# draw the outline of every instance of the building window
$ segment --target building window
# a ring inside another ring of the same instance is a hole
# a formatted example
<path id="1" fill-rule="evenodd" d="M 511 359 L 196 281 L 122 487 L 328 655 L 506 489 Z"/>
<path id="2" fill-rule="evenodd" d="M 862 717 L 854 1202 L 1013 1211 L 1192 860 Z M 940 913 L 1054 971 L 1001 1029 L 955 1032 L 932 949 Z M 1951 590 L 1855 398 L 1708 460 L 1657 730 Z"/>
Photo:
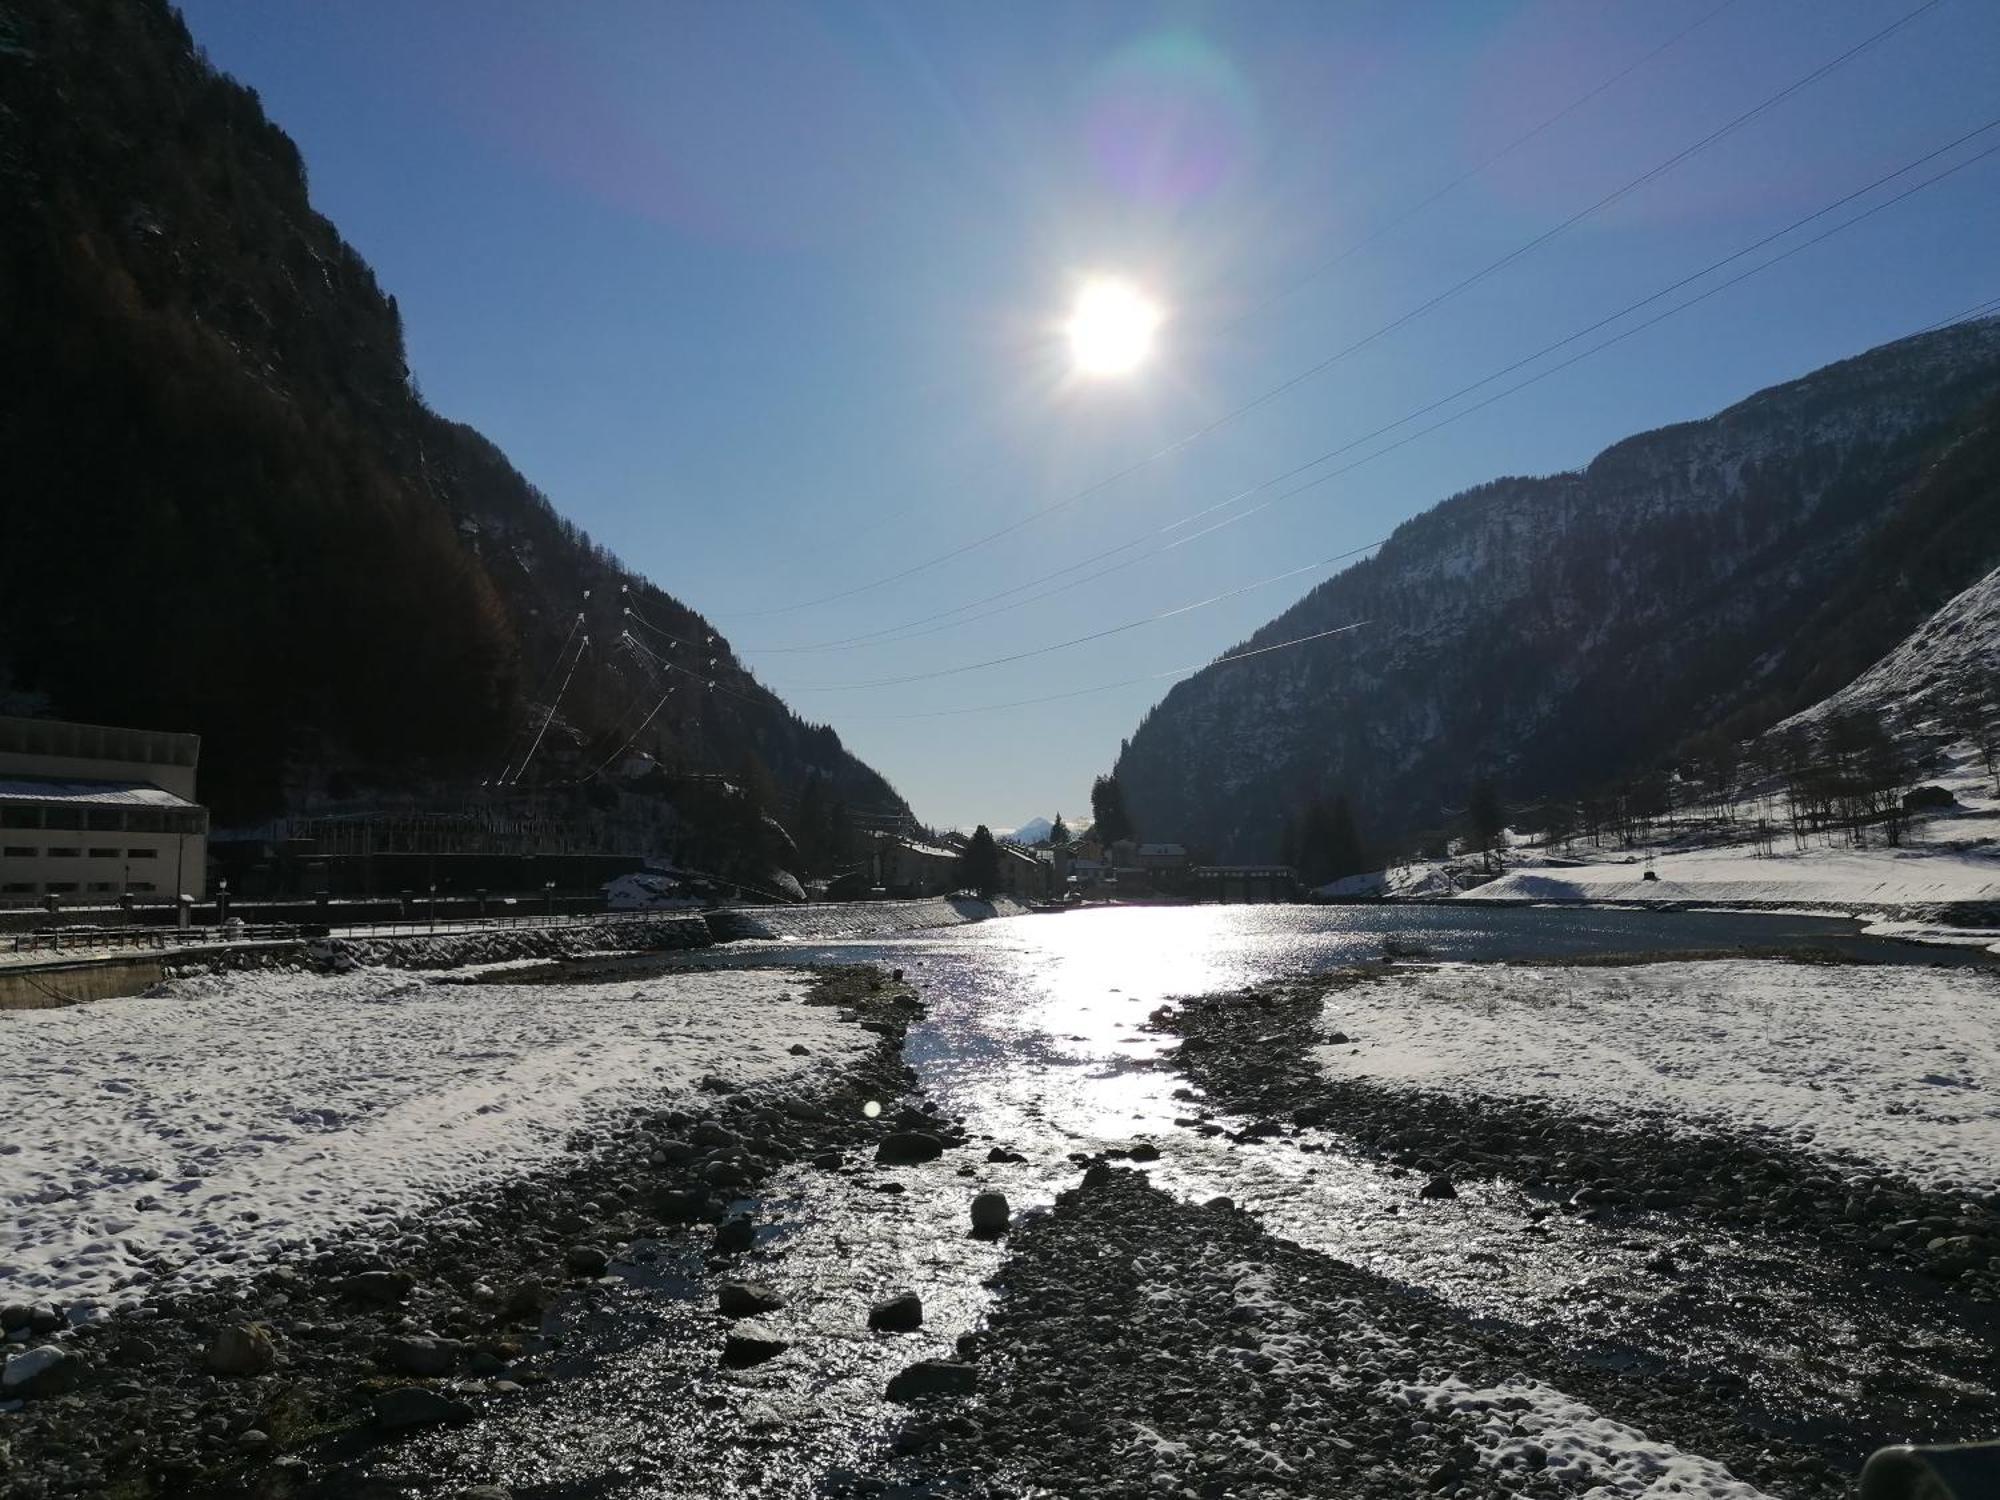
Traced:
<path id="1" fill-rule="evenodd" d="M 11 882 L 0 885 L 0 894 L 33 894 L 36 888 L 33 882 Z"/>
<path id="2" fill-rule="evenodd" d="M 11 807 L 0 807 L 0 827 L 23 828 L 38 828 L 42 826 L 40 810 L 35 808 Z"/>
<path id="3" fill-rule="evenodd" d="M 133 859 L 150 859 L 158 857 L 158 850 L 151 848 L 130 848 L 125 851 L 128 858 Z"/>
<path id="4" fill-rule="evenodd" d="M 156 891 L 155 883 L 135 881 L 130 883 L 128 889 L 136 893 L 151 893 Z"/>
<path id="5" fill-rule="evenodd" d="M 51 847 L 46 851 L 49 858 L 76 858 L 81 857 L 81 851 L 79 847 L 69 846 L 67 847 Z"/>
<path id="6" fill-rule="evenodd" d="M 39 851 L 33 846 L 5 846 L 3 855 L 8 858 L 25 859 L 31 859 L 37 857 Z"/>
<path id="7" fill-rule="evenodd" d="M 43 888 L 46 893 L 53 894 L 62 894 L 73 893 L 78 889 L 77 882 L 46 882 Z"/>
<path id="8" fill-rule="evenodd" d="M 91 892 L 100 892 L 107 893 L 116 889 L 113 882 L 90 882 L 86 888 Z"/>
<path id="9" fill-rule="evenodd" d="M 89 851 L 89 857 L 96 859 L 116 859 L 120 857 L 120 850 L 116 848 L 91 847 Z"/>

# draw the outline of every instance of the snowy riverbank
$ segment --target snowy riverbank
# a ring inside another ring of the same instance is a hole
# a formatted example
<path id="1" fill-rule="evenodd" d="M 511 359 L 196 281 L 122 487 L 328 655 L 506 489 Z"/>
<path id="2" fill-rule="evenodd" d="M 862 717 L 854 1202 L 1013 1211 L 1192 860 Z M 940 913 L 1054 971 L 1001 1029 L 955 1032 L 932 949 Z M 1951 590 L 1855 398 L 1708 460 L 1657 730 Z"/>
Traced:
<path id="1" fill-rule="evenodd" d="M 1748 960 L 1595 967 L 1545 967 L 1455 964 L 1414 968 L 1330 993 L 1323 1015 L 1327 1032 L 1348 1038 L 1316 1054 L 1325 1075 L 1486 1098 L 1535 1098 L 1596 1113 L 1642 1112 L 1866 1161 L 1922 1184 L 1951 1183 L 1980 1195 L 2000 1189 L 2000 976 L 1980 971 L 1795 964 Z"/>
<path id="2" fill-rule="evenodd" d="M 441 985 L 402 971 L 366 969 L 335 977 L 276 970 L 173 981 L 150 996 L 7 1016 L 0 1056 L 0 1095 L 11 1102 L 0 1161 L 0 1279 L 17 1293 L 81 1304 L 115 1303 L 162 1277 L 198 1281 L 241 1272 L 319 1239 L 388 1223 L 443 1198 L 551 1163 L 573 1136 L 638 1108 L 694 1101 L 711 1075 L 751 1092 L 860 1056 L 878 1039 L 800 997 L 812 976 L 777 969 L 696 973 L 554 994 L 547 986 Z"/>

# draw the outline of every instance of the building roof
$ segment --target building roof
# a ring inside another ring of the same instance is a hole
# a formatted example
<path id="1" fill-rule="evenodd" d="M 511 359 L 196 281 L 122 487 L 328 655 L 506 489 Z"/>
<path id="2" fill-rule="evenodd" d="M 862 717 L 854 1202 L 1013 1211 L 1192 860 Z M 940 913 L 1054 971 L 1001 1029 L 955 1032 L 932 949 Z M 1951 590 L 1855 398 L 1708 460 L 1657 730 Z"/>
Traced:
<path id="1" fill-rule="evenodd" d="M 66 780 L 20 777 L 0 777 L 0 802 L 57 802 L 72 805 L 169 807 L 185 808 L 197 805 L 150 783 L 120 781 Z"/>
<path id="2" fill-rule="evenodd" d="M 1145 843 L 1138 846 L 1138 854 L 1142 856 L 1170 857 L 1184 856 L 1187 852 L 1184 846 L 1178 843 Z"/>

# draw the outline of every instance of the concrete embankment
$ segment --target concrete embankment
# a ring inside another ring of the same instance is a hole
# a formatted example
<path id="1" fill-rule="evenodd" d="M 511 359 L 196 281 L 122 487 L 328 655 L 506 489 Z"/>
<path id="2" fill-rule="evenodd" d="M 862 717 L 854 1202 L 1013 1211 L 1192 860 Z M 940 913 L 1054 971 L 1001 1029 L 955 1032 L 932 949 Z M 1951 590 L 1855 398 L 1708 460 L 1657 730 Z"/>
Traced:
<path id="1" fill-rule="evenodd" d="M 948 897 L 921 900 L 743 908 L 610 918 L 539 926 L 474 928 L 454 932 L 215 944 L 165 950 L 102 954 L 0 967 L 0 1010 L 46 1008 L 138 994 L 170 977 L 191 971 L 334 962 L 423 970 L 519 960 L 558 959 L 605 951 L 646 952 L 689 950 L 744 940 L 827 940 L 918 931 L 1026 913 L 1024 905 L 1003 896 L 992 901 Z"/>
<path id="2" fill-rule="evenodd" d="M 988 900 L 966 897 L 943 897 L 914 900 L 733 908 L 705 914 L 716 942 L 746 939 L 833 939 L 873 936 L 954 926 L 988 919 L 1027 914 L 1026 905 L 1005 896 Z"/>

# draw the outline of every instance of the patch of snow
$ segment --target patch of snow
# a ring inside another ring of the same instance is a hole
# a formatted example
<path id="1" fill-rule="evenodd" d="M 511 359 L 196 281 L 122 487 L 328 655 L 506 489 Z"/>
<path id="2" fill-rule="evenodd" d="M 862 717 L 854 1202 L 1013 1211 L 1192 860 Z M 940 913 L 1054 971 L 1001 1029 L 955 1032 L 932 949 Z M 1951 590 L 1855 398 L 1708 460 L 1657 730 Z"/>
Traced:
<path id="1" fill-rule="evenodd" d="M 1588 1500 L 1762 1500 L 1772 1497 L 1737 1478 L 1718 1463 L 1654 1440 L 1541 1382 L 1516 1378 L 1492 1387 L 1473 1387 L 1454 1376 L 1430 1384 L 1389 1383 L 1380 1390 L 1385 1398 L 1471 1426 L 1481 1468 L 1523 1474 L 1538 1470 L 1561 1481 L 1563 1492 Z"/>
<path id="2" fill-rule="evenodd" d="M 807 1068 L 835 1067 L 870 1048 L 875 1038 L 798 998 L 812 976 L 773 969 L 695 973 L 589 986 L 436 984 L 403 971 L 366 969 L 334 977 L 271 971 L 176 980 L 143 997 L 0 1015 L 0 1096 L 9 1102 L 0 1158 L 0 1282 L 22 1297 L 54 1295 L 80 1306 L 118 1302 L 163 1276 L 201 1282 L 256 1269 L 317 1238 L 385 1224 L 462 1192 L 545 1166 L 569 1154 L 569 1138 L 638 1108 L 697 1098 L 701 1078 L 718 1073 L 747 1088 L 783 1083 Z M 809 1060 L 787 1053 L 793 1041 L 809 1045 Z"/>
<path id="3" fill-rule="evenodd" d="M 1444 965 L 1390 974 L 1329 996 L 1324 1022 L 1352 1036 L 1351 1044 L 1319 1048 L 1316 1059 L 1328 1075 L 1492 1097 L 1539 1097 L 1589 1113 L 1619 1116 L 1638 1109 L 1856 1157 L 1919 1180 L 1991 1191 L 2000 1185 L 2000 977 L 1971 970 L 1829 966 L 1733 959 L 1607 967 Z"/>

